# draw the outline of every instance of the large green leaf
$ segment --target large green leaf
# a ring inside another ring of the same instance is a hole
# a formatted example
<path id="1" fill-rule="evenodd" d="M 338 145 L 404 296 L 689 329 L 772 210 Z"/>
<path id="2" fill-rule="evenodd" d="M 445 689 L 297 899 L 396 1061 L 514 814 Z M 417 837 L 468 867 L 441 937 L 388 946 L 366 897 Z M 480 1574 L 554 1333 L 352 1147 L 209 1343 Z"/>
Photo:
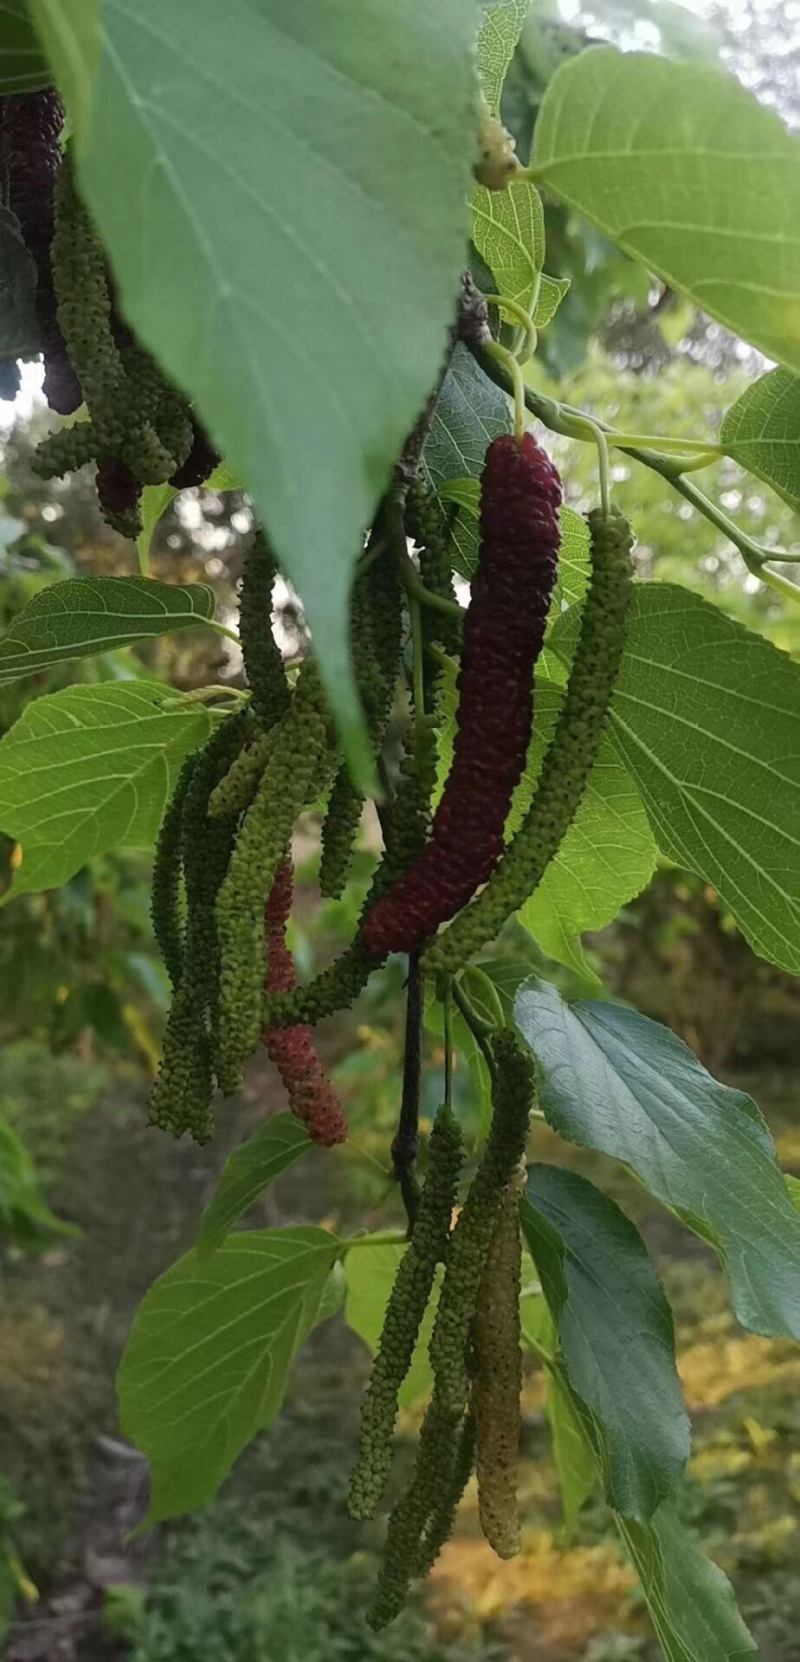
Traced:
<path id="1" fill-rule="evenodd" d="M 529 1171 L 527 1195 L 522 1204 L 522 1225 L 555 1323 L 571 1388 L 601 1431 L 605 1456 L 603 1479 L 608 1502 L 624 1516 L 646 1521 L 679 1481 L 689 1455 L 689 1427 L 675 1365 L 672 1317 L 667 1300 L 638 1232 L 611 1199 L 578 1174 L 553 1166 L 533 1165 Z"/>
<path id="2" fill-rule="evenodd" d="M 752 1098 L 717 1082 L 673 1032 L 630 1009 L 604 1001 L 563 1002 L 555 988 L 541 983 L 520 988 L 515 1004 L 515 1020 L 537 1057 L 541 1105 L 552 1127 L 571 1142 L 599 1150 L 628 1164 L 654 1196 L 675 1210 L 716 1245 L 730 1276 L 736 1313 L 744 1325 L 767 1334 L 789 1333 L 800 1339 L 800 1219 L 794 1209 L 766 1126 Z"/>
<path id="3" fill-rule="evenodd" d="M 30 9 L 54 76 L 64 101 L 78 145 L 84 148 L 88 137 L 91 103 L 92 80 L 97 65 L 100 43 L 100 0 L 29 0 Z"/>
<path id="4" fill-rule="evenodd" d="M 35 90 L 48 84 L 51 79 L 50 71 L 31 19 L 28 0 L 0 0 L 0 95 Z"/>
<path id="5" fill-rule="evenodd" d="M 720 431 L 720 441 L 730 455 L 777 490 L 792 507 L 800 510 L 800 378 L 778 367 L 751 384 L 724 416 Z"/>
<path id="6" fill-rule="evenodd" d="M 800 371 L 800 241 L 795 233 L 800 216 L 800 142 L 771 110 L 761 106 L 738 82 L 711 68 L 640 54 L 621 54 L 604 45 L 563 64 L 548 86 L 536 124 L 534 158 L 537 177 L 557 196 L 591 220 L 621 247 L 772 358 Z"/>
<path id="7" fill-rule="evenodd" d="M 88 860 L 115 847 L 150 847 L 154 843 L 165 806 L 185 757 L 208 737 L 217 718 L 197 705 L 165 711 L 166 687 L 139 681 L 69 688 L 31 703 L 0 743 L 0 829 L 20 843 L 24 859 L 3 902 L 19 894 L 64 885 Z"/>
<path id="8" fill-rule="evenodd" d="M 519 918 L 549 957 L 561 961 L 565 944 L 587 930 L 597 930 L 611 922 L 621 907 L 645 887 L 655 867 L 657 850 L 640 795 L 620 760 L 610 736 L 605 734 L 578 813 L 535 893 L 520 910 Z M 511 825 L 515 825 L 530 801 L 564 697 L 563 688 L 536 681 L 534 736 L 524 780 L 516 795 Z"/>
<path id="9" fill-rule="evenodd" d="M 615 1522 L 641 1582 L 651 1619 L 667 1662 L 746 1662 L 757 1655 L 756 1646 L 736 1607 L 733 1590 L 726 1576 L 713 1562 L 704 1556 L 687 1530 L 679 1522 L 670 1503 L 661 1507 L 649 1524 L 636 1523 L 617 1516 Z"/>
<path id="10" fill-rule="evenodd" d="M 213 617 L 216 599 L 211 588 L 201 584 L 176 585 L 135 577 L 80 578 L 52 585 L 36 595 L 15 619 L 0 641 L 0 684 L 47 670 L 56 664 L 114 650 L 132 643 L 182 629 L 206 625 Z"/>
<path id="11" fill-rule="evenodd" d="M 473 241 L 479 253 L 492 273 L 498 293 L 509 297 L 530 313 L 538 290 L 545 249 L 544 215 L 540 195 L 529 180 L 513 180 L 504 191 L 491 191 L 482 185 L 475 185 L 472 202 Z M 501 315 L 513 324 L 514 315 L 501 309 Z"/>
<path id="12" fill-rule="evenodd" d="M 273 1418 L 281 1405 L 288 1366 L 317 1318 L 326 1282 L 341 1246 L 335 1236 L 314 1227 L 234 1234 L 211 1256 L 200 1261 L 192 1251 L 178 1261 L 155 1283 L 139 1307 L 117 1377 L 122 1430 L 150 1459 L 152 1485 L 148 1523 L 197 1508 L 210 1499 L 246 1443 Z"/>
<path id="13" fill-rule="evenodd" d="M 126 314 L 172 375 L 193 395 L 222 453 L 243 473 L 285 570 L 300 590 L 330 695 L 350 746 L 361 732 L 347 646 L 347 579 L 368 521 L 435 378 L 455 308 L 468 228 L 466 202 L 474 131 L 476 0 L 410 0 L 400 8 L 374 0 L 332 6 L 328 0 L 227 0 L 104 0 L 100 62 L 93 90 L 91 133 L 82 179 L 111 255 Z"/>
<path id="14" fill-rule="evenodd" d="M 479 32 L 476 57 L 484 96 L 491 114 L 498 114 L 503 83 L 529 9 L 530 0 L 483 0 L 483 16 Z"/>
<path id="15" fill-rule="evenodd" d="M 572 1539 L 580 1510 L 595 1488 L 597 1475 L 593 1453 L 569 1393 L 558 1372 L 554 1371 L 547 1379 L 545 1407 L 551 1434 L 554 1460 L 558 1477 L 565 1537 L 567 1542 Z"/>
<path id="16" fill-rule="evenodd" d="M 251 1138 L 234 1150 L 225 1163 L 216 1191 L 203 1213 L 196 1241 L 197 1256 L 202 1256 L 220 1246 L 236 1223 L 280 1174 L 292 1165 L 313 1147 L 305 1127 L 290 1113 L 283 1113 L 269 1118 Z"/>
<path id="17" fill-rule="evenodd" d="M 620 756 L 644 800 L 657 841 L 664 853 L 713 884 L 756 952 L 792 973 L 800 972 L 800 665 L 688 590 L 658 583 L 635 586 L 622 665 L 612 708 L 611 731 Z"/>
<path id="18" fill-rule="evenodd" d="M 347 1252 L 344 1262 L 346 1289 L 344 1314 L 347 1324 L 365 1343 L 373 1354 L 377 1351 L 386 1307 L 398 1268 L 406 1248 L 376 1236 L 367 1242 L 358 1241 L 354 1249 Z M 409 1371 L 398 1393 L 400 1407 L 408 1407 L 431 1388 L 432 1378 L 428 1352 L 438 1298 L 438 1282 L 423 1319 Z"/>
<path id="19" fill-rule="evenodd" d="M 437 401 L 423 455 L 424 472 L 430 484 L 437 489 L 449 479 L 480 478 L 487 448 L 494 438 L 511 430 L 512 424 L 508 399 L 480 370 L 466 348 L 461 344 L 457 347 Z M 450 526 L 453 561 L 456 569 L 468 579 L 476 568 L 479 543 L 477 521 L 470 508 L 458 508 Z"/>

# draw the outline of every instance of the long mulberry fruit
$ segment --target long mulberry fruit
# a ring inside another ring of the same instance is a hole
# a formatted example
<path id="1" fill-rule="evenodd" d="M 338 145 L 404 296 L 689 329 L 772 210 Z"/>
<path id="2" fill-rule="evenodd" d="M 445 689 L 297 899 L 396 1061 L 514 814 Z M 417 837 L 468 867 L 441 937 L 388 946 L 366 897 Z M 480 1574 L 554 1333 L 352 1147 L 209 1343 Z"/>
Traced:
<path id="1" fill-rule="evenodd" d="M 517 1497 L 522 1371 L 520 1322 L 521 1250 L 519 1203 L 525 1180 L 525 1166 L 518 1168 L 507 1187 L 481 1279 L 472 1330 L 471 1379 L 471 1407 L 476 1426 L 479 1515 L 484 1535 L 501 1559 L 515 1556 L 521 1547 Z"/>
<path id="2" fill-rule="evenodd" d="M 429 1165 L 410 1242 L 399 1266 L 386 1310 L 380 1340 L 362 1405 L 360 1455 L 350 1483 L 349 1506 L 354 1518 L 371 1518 L 383 1492 L 390 1467 L 399 1390 L 410 1366 L 420 1327 L 430 1297 L 437 1265 L 444 1260 L 463 1156 L 463 1142 L 457 1121 L 449 1108 L 443 1106 L 436 1116 L 429 1146 Z"/>
<path id="3" fill-rule="evenodd" d="M 485 889 L 435 941 L 425 955 L 426 966 L 434 972 L 454 970 L 497 935 L 506 921 L 534 892 L 576 815 L 597 757 L 622 656 L 632 576 L 631 554 L 633 535 L 628 521 L 615 509 L 607 516 L 595 509 L 589 515 L 592 568 L 590 587 L 583 609 L 580 632 L 564 702 L 528 812 Z"/>
<path id="4" fill-rule="evenodd" d="M 246 674 L 252 697 L 252 709 L 261 727 L 267 732 L 289 710 L 291 698 L 282 656 L 272 629 L 272 596 L 276 573 L 275 560 L 263 529 L 256 527 L 245 558 L 239 598 L 239 629 Z"/>
<path id="5" fill-rule="evenodd" d="M 452 766 L 434 820 L 431 840 L 420 857 L 366 917 L 363 937 L 375 952 L 417 949 L 470 900 L 476 889 L 488 880 L 503 847 L 503 832 L 513 792 L 524 768 L 533 715 L 533 668 L 542 643 L 555 575 L 560 533 L 557 514 L 562 492 L 557 472 L 529 433 L 520 444 L 507 434 L 493 441 L 488 451 L 483 475 L 481 556 L 464 625 L 464 642 L 458 681 L 459 719 Z"/>
<path id="6" fill-rule="evenodd" d="M 54 88 L 9 96 L 2 100 L 0 131 L 7 204 L 19 221 L 22 236 L 37 269 L 36 310 L 45 369 L 44 392 L 50 407 L 62 416 L 73 413 L 82 402 L 81 386 L 69 361 L 59 323 L 51 270 L 50 251 L 54 228 L 53 190 L 62 162 L 60 139 L 63 122 L 63 109 Z"/>
<path id="7" fill-rule="evenodd" d="M 284 1030 L 268 1029 L 262 1030 L 262 1039 L 287 1091 L 291 1110 L 305 1125 L 312 1140 L 326 1146 L 333 1146 L 346 1140 L 347 1125 L 336 1090 L 321 1062 L 310 1028 L 305 1024 Z M 265 931 L 267 958 L 267 988 L 271 991 L 289 991 L 295 984 L 295 967 L 286 939 L 286 926 L 291 908 L 293 889 L 293 867 L 288 854 L 279 865 L 265 909 Z"/>

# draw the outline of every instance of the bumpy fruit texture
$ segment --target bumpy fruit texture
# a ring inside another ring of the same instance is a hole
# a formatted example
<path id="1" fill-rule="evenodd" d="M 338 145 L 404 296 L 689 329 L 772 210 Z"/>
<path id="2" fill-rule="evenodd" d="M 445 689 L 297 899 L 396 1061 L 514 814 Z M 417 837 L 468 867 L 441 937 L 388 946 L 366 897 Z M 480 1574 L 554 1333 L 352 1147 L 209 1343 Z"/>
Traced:
<path id="1" fill-rule="evenodd" d="M 151 891 L 151 916 L 154 934 L 173 988 L 177 989 L 182 975 L 184 951 L 184 927 L 180 909 L 180 891 L 183 855 L 183 814 L 186 797 L 196 765 L 196 758 L 193 754 L 185 762 L 175 790 L 164 815 L 156 846 Z"/>
<path id="2" fill-rule="evenodd" d="M 484 890 L 438 938 L 425 955 L 426 967 L 435 972 L 455 970 L 497 935 L 507 920 L 534 892 L 577 813 L 597 757 L 622 656 L 632 576 L 631 554 L 633 535 L 628 521 L 614 508 L 608 516 L 595 509 L 588 516 L 591 544 L 592 573 L 589 591 L 583 607 L 580 633 L 564 702 L 528 813 Z"/>
<path id="3" fill-rule="evenodd" d="M 365 943 L 375 952 L 412 951 L 423 945 L 443 922 L 454 916 L 489 878 L 503 848 L 503 833 L 513 793 L 524 768 L 533 719 L 533 669 L 541 648 L 555 576 L 560 534 L 557 511 L 563 495 L 557 471 L 529 433 L 520 444 L 505 434 L 490 445 L 483 474 L 481 518 L 481 555 L 464 624 L 464 641 L 458 680 L 459 714 L 452 766 L 434 819 L 431 840 L 420 857 L 368 914 L 364 928 Z"/>
<path id="4" fill-rule="evenodd" d="M 474 165 L 474 174 L 479 183 L 490 191 L 503 191 L 521 166 L 515 154 L 515 140 L 498 117 L 492 116 L 487 112 L 479 127 L 478 142 L 478 157 Z"/>
<path id="5" fill-rule="evenodd" d="M 347 1125 L 337 1093 L 320 1060 L 310 1028 L 304 1024 L 285 1030 L 263 1029 L 262 1039 L 287 1091 L 291 1110 L 305 1125 L 312 1140 L 327 1147 L 342 1143 L 347 1137 Z M 293 868 L 288 854 L 278 867 L 264 913 L 267 960 L 266 984 L 269 991 L 290 991 L 295 985 L 295 967 L 286 939 L 286 928 L 291 908 L 293 889 Z"/>
<path id="6" fill-rule="evenodd" d="M 34 261 L 37 276 L 36 311 L 45 370 L 44 391 L 50 407 L 64 416 L 73 413 L 82 401 L 81 387 L 68 359 L 59 323 L 50 265 L 50 248 L 54 231 L 53 189 L 61 164 L 60 138 L 64 114 L 57 93 L 51 89 L 9 96 L 0 102 L 0 147 L 8 206 L 18 219 L 24 242 Z"/>
<path id="7" fill-rule="evenodd" d="M 246 674 L 252 697 L 252 709 L 260 726 L 266 732 L 289 711 L 291 698 L 282 656 L 272 629 L 272 596 L 276 573 L 276 562 L 263 529 L 257 526 L 246 554 L 239 596 L 239 630 Z"/>
<path id="8" fill-rule="evenodd" d="M 350 1481 L 349 1506 L 352 1517 L 363 1519 L 373 1516 L 384 1490 L 392 1458 L 394 1429 L 398 1410 L 398 1393 L 410 1367 L 420 1328 L 431 1293 L 437 1265 L 444 1260 L 463 1157 L 463 1142 L 457 1121 L 449 1108 L 439 1108 L 429 1144 L 429 1167 L 421 1194 L 411 1241 L 400 1264 L 387 1306 L 378 1349 L 363 1400 L 359 1459 Z"/>
<path id="9" fill-rule="evenodd" d="M 469 1341 L 488 1250 L 496 1229 L 508 1187 L 524 1154 L 534 1093 L 533 1059 L 508 1028 L 496 1033 L 492 1045 L 496 1074 L 493 1092 L 493 1117 L 490 1133 L 480 1163 L 453 1232 L 430 1349 L 434 1378 L 434 1398 L 454 1422 L 462 1420 L 469 1394 Z"/>
<path id="10" fill-rule="evenodd" d="M 209 813 L 212 818 L 224 817 L 246 811 L 254 799 L 270 753 L 271 742 L 270 736 L 262 731 L 253 723 L 252 730 L 248 731 L 241 751 L 234 759 L 227 773 L 212 793 L 209 803 Z"/>
<path id="11" fill-rule="evenodd" d="M 488 1250 L 472 1330 L 472 1365 L 471 1408 L 476 1422 L 479 1513 L 483 1533 L 499 1556 L 508 1560 L 520 1551 L 520 1530 L 517 1497 L 522 1369 L 520 1321 L 521 1255 L 519 1203 L 526 1176 L 523 1166 L 513 1176 L 504 1195 L 498 1222 Z"/>
<path id="12" fill-rule="evenodd" d="M 381 1630 L 397 1616 L 405 1603 L 412 1580 L 426 1571 L 445 1539 L 442 1527 L 450 1524 L 469 1474 L 466 1455 L 471 1456 L 469 1432 L 442 1413 L 434 1398 L 427 1411 L 421 1429 L 416 1464 L 410 1484 L 393 1509 L 389 1519 L 383 1557 L 373 1602 L 367 1613 L 368 1624 L 375 1631 Z"/>
<path id="13" fill-rule="evenodd" d="M 447 536 L 441 509 L 431 491 L 419 480 L 415 480 L 409 489 L 406 508 L 406 527 L 418 546 L 419 570 L 424 586 L 431 592 L 455 604 L 456 600 Z M 423 608 L 423 637 L 426 649 L 435 643 L 451 656 L 458 656 L 461 649 L 464 619 L 434 608 Z M 430 663 L 430 654 L 426 652 L 426 695 L 430 690 L 429 682 L 438 672 L 438 666 Z M 431 708 L 431 699 L 426 697 L 427 708 Z"/>
<path id="14" fill-rule="evenodd" d="M 114 458 L 103 457 L 97 465 L 96 484 L 99 505 L 107 522 L 123 536 L 134 539 L 138 536 L 141 526 L 140 505 L 143 487 L 124 462 Z"/>

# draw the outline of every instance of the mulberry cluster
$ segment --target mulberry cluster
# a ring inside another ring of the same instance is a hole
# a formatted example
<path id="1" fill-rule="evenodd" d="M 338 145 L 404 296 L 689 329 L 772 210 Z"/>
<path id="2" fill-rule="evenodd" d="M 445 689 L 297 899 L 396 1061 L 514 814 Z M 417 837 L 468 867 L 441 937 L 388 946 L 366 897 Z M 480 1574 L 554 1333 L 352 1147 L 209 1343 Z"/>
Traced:
<path id="1" fill-rule="evenodd" d="M 499 1218 L 487 1252 L 472 1329 L 471 1407 L 476 1429 L 477 1473 L 480 1523 L 486 1539 L 501 1558 L 511 1558 L 520 1551 L 520 1532 L 517 1497 L 522 1371 L 520 1319 L 521 1270 L 520 1197 L 525 1181 L 524 1165 L 511 1178 L 503 1198 Z"/>
<path id="2" fill-rule="evenodd" d="M 345 1141 L 347 1126 L 336 1091 L 320 1060 L 310 1028 L 305 1024 L 286 1030 L 262 1030 L 262 1039 L 287 1091 L 291 1110 L 305 1124 L 312 1140 L 328 1147 Z M 293 889 L 293 870 L 291 860 L 287 854 L 278 867 L 264 913 L 267 962 L 267 988 L 271 991 L 290 991 L 295 985 L 295 967 L 286 940 L 286 928 L 291 908 Z"/>
<path id="3" fill-rule="evenodd" d="M 51 409 L 62 415 L 72 414 L 82 402 L 81 388 L 66 351 L 58 320 L 50 257 L 54 226 L 53 191 L 61 164 L 61 137 L 64 113 L 57 94 L 50 88 L 35 92 L 8 96 L 0 100 L 0 170 L 5 181 L 5 202 L 18 221 L 24 242 L 33 260 L 36 272 L 36 314 L 39 332 L 39 346 L 44 358 L 44 392 Z"/>
<path id="4" fill-rule="evenodd" d="M 291 699 L 282 656 L 274 636 L 272 624 L 272 599 L 277 567 L 263 529 L 257 526 L 245 558 L 239 600 L 239 634 L 247 679 L 251 694 L 251 706 L 260 727 L 266 733 L 287 713 Z"/>
<path id="5" fill-rule="evenodd" d="M 443 1106 L 437 1114 L 430 1140 L 428 1173 L 423 1187 L 410 1243 L 401 1261 L 387 1307 L 378 1349 L 362 1406 L 360 1456 L 350 1482 L 349 1505 L 353 1517 L 364 1519 L 372 1516 L 382 1495 L 390 1467 L 399 1390 L 408 1372 L 422 1321 L 429 1301 L 437 1265 L 444 1261 L 463 1157 L 463 1144 L 459 1126 L 450 1109 Z"/>
<path id="6" fill-rule="evenodd" d="M 454 970 L 498 934 L 504 923 L 533 893 L 559 847 L 579 807 L 597 756 L 622 655 L 632 576 L 631 555 L 633 536 L 628 520 L 614 508 L 608 516 L 595 509 L 588 515 L 591 549 L 591 583 L 582 614 L 580 633 L 564 702 L 527 815 L 484 890 L 436 940 L 426 954 L 427 967 L 436 972 Z"/>
<path id="7" fill-rule="evenodd" d="M 483 474 L 481 555 L 464 624 L 464 640 L 458 680 L 459 718 L 452 766 L 434 819 L 431 839 L 423 853 L 367 916 L 363 932 L 366 943 L 376 953 L 413 950 L 423 945 L 442 923 L 464 907 L 480 885 L 487 882 L 503 848 L 503 833 L 514 789 L 523 772 L 533 719 L 533 667 L 541 648 L 555 576 L 560 535 L 557 512 L 562 492 L 557 472 L 529 433 L 519 446 L 511 435 L 495 439 L 489 449 Z"/>

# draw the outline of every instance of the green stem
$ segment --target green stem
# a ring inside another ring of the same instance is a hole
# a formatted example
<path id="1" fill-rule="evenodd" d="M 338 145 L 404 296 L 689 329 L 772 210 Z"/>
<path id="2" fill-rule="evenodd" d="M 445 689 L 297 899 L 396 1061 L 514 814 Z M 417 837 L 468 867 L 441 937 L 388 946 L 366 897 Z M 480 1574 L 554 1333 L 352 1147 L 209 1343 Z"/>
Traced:
<path id="1" fill-rule="evenodd" d="M 377 1245 L 397 1245 L 405 1247 L 408 1243 L 406 1235 L 401 1233 L 389 1233 L 385 1234 L 369 1234 L 361 1236 L 346 1238 L 341 1242 L 341 1257 L 351 1251 L 360 1248 L 366 1248 Z"/>
<path id="2" fill-rule="evenodd" d="M 196 689 L 183 693 L 175 693 L 164 700 L 165 704 L 188 705 L 210 701 L 218 697 L 222 697 L 233 700 L 238 708 L 250 701 L 250 693 L 241 689 L 215 684 Z"/>
<path id="3" fill-rule="evenodd" d="M 477 964 L 469 965 L 469 974 L 471 978 L 478 979 L 486 993 L 488 1002 L 492 1005 L 495 1017 L 495 1024 L 499 1027 L 506 1026 L 506 1019 L 497 989 L 489 976 Z"/>
<path id="4" fill-rule="evenodd" d="M 760 547 L 688 479 L 682 477 L 683 470 L 677 460 L 661 452 L 630 446 L 627 452 L 638 462 L 656 472 L 708 520 L 724 533 L 741 554 L 749 570 L 767 585 L 795 603 L 800 603 L 800 587 L 765 567 L 769 559 L 780 559 L 780 554 Z M 585 426 L 588 419 L 582 411 L 560 403 L 526 386 L 525 399 L 528 410 L 551 430 L 570 438 L 587 441 L 589 436 Z M 513 392 L 512 378 L 490 347 L 470 343 L 469 349 L 488 378 L 509 394 Z M 610 444 L 615 442 L 614 428 L 592 417 L 594 427 L 601 430 Z"/>
<path id="5" fill-rule="evenodd" d="M 428 608 L 463 620 L 464 610 L 458 603 L 431 591 L 424 584 L 410 556 L 406 551 L 404 558 L 400 560 L 400 571 L 401 581 L 408 596 Z"/>
<path id="6" fill-rule="evenodd" d="M 514 424 L 516 440 L 521 443 L 525 428 L 526 386 L 520 365 L 512 353 L 498 342 L 491 341 L 480 349 L 500 367 L 504 369 L 510 383 L 504 390 L 510 391 L 514 401 Z"/>
<path id="7" fill-rule="evenodd" d="M 214 620 L 207 620 L 206 626 L 213 630 L 220 635 L 230 640 L 238 646 L 240 643 L 240 638 L 237 632 Z"/>
<path id="8" fill-rule="evenodd" d="M 528 310 L 515 300 L 505 295 L 487 293 L 481 296 L 486 304 L 495 306 L 509 313 L 526 333 L 530 352 L 534 352 L 538 342 L 538 333 Z"/>
<path id="9" fill-rule="evenodd" d="M 449 978 L 441 994 L 443 1010 L 445 1059 L 444 1082 L 444 1101 L 446 1108 L 450 1109 L 452 1104 L 453 1054 L 452 1021 L 452 984 Z"/>
<path id="10" fill-rule="evenodd" d="M 608 517 L 611 509 L 609 448 L 606 434 L 601 426 L 590 417 L 584 416 L 579 419 L 586 431 L 584 436 L 596 445 L 598 453 L 598 462 L 601 508 L 604 516 Z M 577 424 L 579 418 L 572 418 Z"/>
<path id="11" fill-rule="evenodd" d="M 706 440 L 678 439 L 656 435 L 620 432 L 614 429 L 612 442 L 616 448 L 651 448 L 668 454 L 674 453 L 681 458 L 683 454 L 707 453 L 717 459 L 725 454 L 723 448 Z"/>
<path id="12" fill-rule="evenodd" d="M 486 1061 L 490 1077 L 494 1082 L 495 1074 L 495 1065 L 489 1041 L 495 1030 L 493 1024 L 485 1022 L 478 1015 L 457 979 L 452 981 L 452 992 L 454 1001 L 473 1035 Z"/>

